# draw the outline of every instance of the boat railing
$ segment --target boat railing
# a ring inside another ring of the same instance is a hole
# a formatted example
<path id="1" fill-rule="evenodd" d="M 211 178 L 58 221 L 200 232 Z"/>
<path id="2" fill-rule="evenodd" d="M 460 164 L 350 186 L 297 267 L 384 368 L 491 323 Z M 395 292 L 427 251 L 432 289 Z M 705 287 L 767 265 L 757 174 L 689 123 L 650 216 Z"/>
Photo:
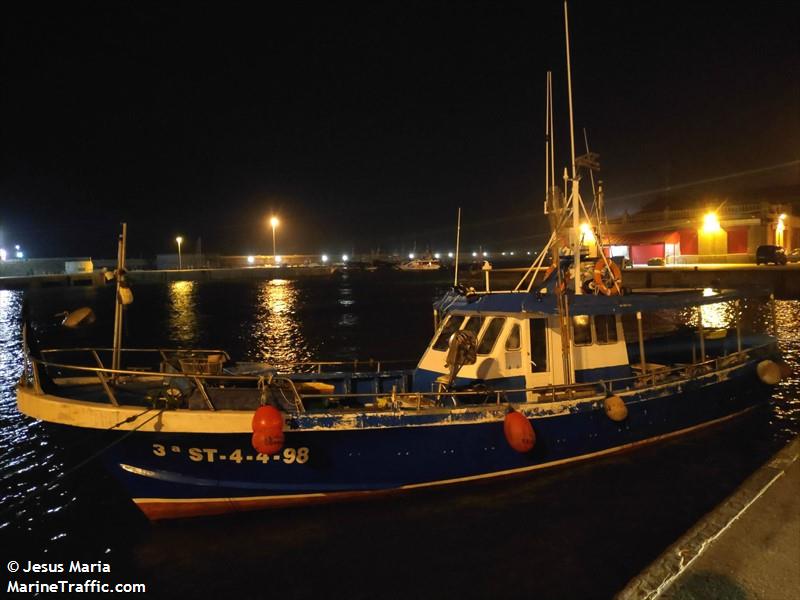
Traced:
<path id="1" fill-rule="evenodd" d="M 643 368 L 639 365 L 631 365 L 636 372 L 633 376 L 603 380 L 609 393 L 636 388 L 659 385 L 673 382 L 678 380 L 693 379 L 713 373 L 721 372 L 727 368 L 737 365 L 759 356 L 767 356 L 771 343 L 745 349 L 722 356 L 715 357 L 692 363 L 681 363 L 670 366 L 648 363 Z"/>
<path id="2" fill-rule="evenodd" d="M 646 368 L 633 376 L 591 382 L 509 389 L 442 389 L 425 392 L 398 392 L 394 386 L 390 392 L 334 393 L 301 394 L 295 381 L 285 375 L 243 375 L 200 373 L 187 373 L 179 371 L 144 371 L 140 369 L 112 369 L 104 367 L 95 349 L 86 349 L 96 362 L 97 366 L 70 364 L 29 356 L 31 374 L 37 391 L 44 393 L 43 379 L 55 371 L 67 385 L 80 383 L 63 375 L 75 373 L 84 374 L 97 379 L 110 403 L 116 406 L 121 405 L 116 395 L 137 382 L 158 384 L 168 398 L 171 390 L 180 389 L 182 383 L 191 382 L 192 391 L 196 390 L 208 410 L 218 410 L 208 392 L 210 387 L 222 389 L 240 384 L 262 391 L 262 400 L 267 390 L 286 412 L 304 413 L 309 403 L 322 400 L 336 404 L 342 401 L 355 401 L 363 408 L 411 409 L 442 408 L 464 405 L 488 405 L 527 401 L 532 396 L 536 396 L 539 403 L 581 400 L 596 397 L 600 398 L 616 393 L 704 377 L 760 357 L 766 357 L 774 343 L 769 343 L 699 362 L 668 367 Z M 72 351 L 73 350 L 46 350 L 42 354 Z"/>
<path id="3" fill-rule="evenodd" d="M 202 396 L 207 408 L 211 410 L 217 410 L 207 392 L 206 382 L 214 382 L 221 384 L 250 383 L 255 389 L 268 389 L 276 392 L 284 400 L 280 402 L 283 407 L 302 412 L 304 408 L 302 398 L 292 380 L 284 376 L 226 375 L 202 373 L 189 373 L 178 371 L 157 371 L 134 369 L 114 369 L 98 366 L 79 365 L 50 361 L 29 356 L 32 374 L 36 386 L 43 392 L 41 367 L 50 370 L 60 371 L 60 375 L 78 373 L 96 377 L 102 386 L 111 404 L 119 406 L 114 389 L 121 390 L 137 381 L 142 382 L 152 381 L 154 377 L 166 384 L 167 391 L 180 387 L 170 388 L 170 384 L 185 381 L 191 381 L 198 392 Z M 77 384 L 80 383 L 69 378 L 61 377 L 62 382 Z M 47 353 L 54 353 L 58 350 L 51 350 Z M 94 349 L 88 349 L 96 355 Z"/>
<path id="4" fill-rule="evenodd" d="M 301 361 L 283 364 L 278 367 L 278 372 L 291 372 L 295 371 L 299 368 L 306 369 L 311 372 L 320 373 L 329 372 L 325 369 L 336 368 L 352 368 L 353 373 L 365 369 L 379 373 L 383 371 L 385 366 L 390 365 L 414 365 L 417 361 L 413 359 L 400 359 L 380 360 L 369 358 L 371 359 L 356 359 L 344 361 Z"/>
<path id="5" fill-rule="evenodd" d="M 213 372 L 217 363 L 221 369 L 223 363 L 230 362 L 231 358 L 226 351 L 219 349 L 141 348 L 123 348 L 120 353 L 132 355 L 152 355 L 160 359 L 163 364 L 179 364 L 184 372 L 196 372 L 202 374 L 222 374 Z M 321 373 L 328 372 L 332 369 L 348 369 L 354 371 L 383 372 L 387 366 L 394 368 L 400 365 L 413 366 L 417 361 L 413 359 L 379 359 L 370 358 L 332 361 L 301 361 L 282 363 L 274 365 L 275 370 L 280 373 L 296 372 L 300 370 L 306 372 Z M 87 362 L 97 361 L 100 353 L 113 353 L 113 348 L 97 347 L 79 347 L 77 348 L 63 348 L 42 350 L 42 355 L 60 353 L 87 354 Z M 213 357 L 222 357 L 222 360 L 215 361 Z M 210 371 L 207 364 L 211 364 Z"/>

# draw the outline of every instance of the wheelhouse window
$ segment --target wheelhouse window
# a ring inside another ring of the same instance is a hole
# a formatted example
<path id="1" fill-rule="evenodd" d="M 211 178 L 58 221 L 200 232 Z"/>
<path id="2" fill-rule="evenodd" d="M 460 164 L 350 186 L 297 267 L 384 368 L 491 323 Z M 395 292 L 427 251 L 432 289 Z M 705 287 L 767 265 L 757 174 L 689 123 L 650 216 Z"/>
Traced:
<path id="1" fill-rule="evenodd" d="M 520 350 L 520 328 L 518 324 L 514 324 L 506 340 L 505 349 L 507 351 L 516 351 Z"/>
<path id="2" fill-rule="evenodd" d="M 531 359 L 531 368 L 532 372 L 544 372 L 548 371 L 547 356 L 546 320 L 541 318 L 529 319 L 530 331 Z"/>
<path id="3" fill-rule="evenodd" d="M 475 334 L 477 340 L 477 338 L 484 321 L 484 318 L 479 316 L 470 316 L 467 321 L 463 328 L 465 331 L 469 331 Z"/>
<path id="4" fill-rule="evenodd" d="M 589 315 L 578 315 L 573 317 L 573 340 L 575 345 L 578 346 L 591 345 L 592 341 L 591 330 L 591 323 Z"/>
<path id="5" fill-rule="evenodd" d="M 495 317 L 490 320 L 478 345 L 477 354 L 490 354 L 505 323 L 505 317 Z"/>
<path id="6" fill-rule="evenodd" d="M 598 345 L 599 344 L 609 344 L 616 343 L 618 340 L 616 322 L 616 317 L 613 315 L 596 315 L 594 318 L 595 332 Z"/>
<path id="7" fill-rule="evenodd" d="M 463 315 L 450 315 L 445 322 L 441 331 L 433 346 L 434 350 L 444 351 L 448 349 L 450 337 L 459 329 L 465 318 Z"/>

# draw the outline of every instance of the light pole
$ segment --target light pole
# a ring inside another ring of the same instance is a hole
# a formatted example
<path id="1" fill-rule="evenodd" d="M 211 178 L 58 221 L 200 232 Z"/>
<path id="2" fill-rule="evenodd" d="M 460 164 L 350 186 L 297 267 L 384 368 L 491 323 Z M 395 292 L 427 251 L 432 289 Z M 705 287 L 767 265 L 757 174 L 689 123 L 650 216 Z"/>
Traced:
<path id="1" fill-rule="evenodd" d="M 276 248 L 276 228 L 279 224 L 279 219 L 273 215 L 270 220 L 270 224 L 272 228 L 273 248 L 273 263 L 276 264 L 276 255 L 277 257 Z"/>
<path id="2" fill-rule="evenodd" d="M 182 270 L 181 246 L 183 239 L 181 236 L 179 236 L 175 238 L 175 240 L 178 248 L 179 268 L 179 270 Z"/>

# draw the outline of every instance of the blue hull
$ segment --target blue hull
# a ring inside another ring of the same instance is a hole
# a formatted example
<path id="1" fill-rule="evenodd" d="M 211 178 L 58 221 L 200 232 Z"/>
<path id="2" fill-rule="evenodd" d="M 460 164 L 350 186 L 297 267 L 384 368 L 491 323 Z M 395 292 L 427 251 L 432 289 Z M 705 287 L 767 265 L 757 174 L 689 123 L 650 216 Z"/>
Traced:
<path id="1" fill-rule="evenodd" d="M 345 422 L 333 416 L 309 413 L 289 419 L 283 450 L 271 456 L 258 455 L 252 448 L 249 433 L 207 434 L 166 434 L 138 432 L 122 440 L 107 453 L 108 466 L 129 491 L 139 507 L 152 519 L 220 513 L 268 506 L 315 502 L 514 474 L 608 453 L 719 421 L 745 411 L 768 398 L 767 388 L 757 380 L 753 362 L 731 369 L 722 380 L 713 375 L 630 393 L 622 393 L 629 416 L 619 424 L 606 417 L 601 400 L 574 402 L 569 407 L 530 403 L 515 407 L 530 419 L 537 437 L 534 449 L 524 455 L 511 449 L 503 434 L 504 406 L 497 406 L 487 411 L 476 406 L 462 411 L 362 413 Z"/>

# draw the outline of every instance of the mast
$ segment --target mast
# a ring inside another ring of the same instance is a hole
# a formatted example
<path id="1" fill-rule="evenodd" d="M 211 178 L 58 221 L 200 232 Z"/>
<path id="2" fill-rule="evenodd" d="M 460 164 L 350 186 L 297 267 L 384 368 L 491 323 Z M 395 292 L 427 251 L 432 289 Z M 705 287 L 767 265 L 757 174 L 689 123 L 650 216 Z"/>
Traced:
<path id="1" fill-rule="evenodd" d="M 115 316 L 113 345 L 112 366 L 113 370 L 120 370 L 120 360 L 122 336 L 123 312 L 123 305 L 120 293 L 121 283 L 125 267 L 126 235 L 127 228 L 126 223 L 122 223 L 122 232 L 119 237 L 118 244 L 118 257 L 116 273 L 116 293 Z M 115 381 L 117 377 L 115 373 L 114 377 Z"/>
<path id="2" fill-rule="evenodd" d="M 568 92 L 570 132 L 572 179 L 572 184 L 570 198 L 573 213 L 573 255 L 574 273 L 575 295 L 582 295 L 580 257 L 581 242 L 580 237 L 580 207 L 579 182 L 576 169 L 574 134 L 574 125 L 573 102 L 571 80 L 571 67 L 567 0 L 564 4 L 564 11 Z"/>
<path id="3" fill-rule="evenodd" d="M 547 106 L 546 129 L 548 135 L 549 155 L 546 151 L 546 171 L 550 185 L 547 191 L 547 198 L 546 202 L 550 201 L 551 211 L 549 215 L 552 233 L 551 240 L 552 244 L 550 248 L 552 264 L 556 269 L 555 274 L 558 279 L 558 289 L 562 288 L 563 281 L 558 244 L 561 229 L 564 223 L 564 215 L 566 207 L 561 205 L 555 181 L 554 150 L 554 116 L 552 92 L 552 73 L 548 70 L 547 77 Z M 561 342 L 562 365 L 564 377 L 564 383 L 572 383 L 572 374 L 570 344 L 570 335 L 566 294 L 560 292 L 556 298 L 557 304 Z M 547 248 L 544 249 L 543 255 L 547 253 Z M 533 283 L 534 275 L 531 281 L 531 286 Z M 541 256 L 542 262 L 545 256 Z"/>

